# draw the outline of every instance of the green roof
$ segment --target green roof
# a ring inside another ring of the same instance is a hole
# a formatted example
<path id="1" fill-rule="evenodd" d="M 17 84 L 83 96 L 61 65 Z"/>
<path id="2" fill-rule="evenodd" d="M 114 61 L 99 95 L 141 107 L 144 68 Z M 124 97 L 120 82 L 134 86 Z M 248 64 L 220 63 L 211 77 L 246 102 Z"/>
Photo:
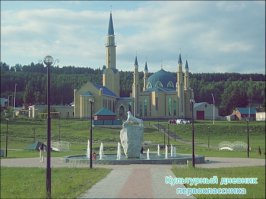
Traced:
<path id="1" fill-rule="evenodd" d="M 162 69 L 156 72 L 148 78 L 147 83 L 148 81 L 147 85 L 149 84 L 152 86 L 149 88 L 156 88 L 157 82 L 160 82 L 162 84 L 162 88 L 169 88 L 171 90 L 175 90 L 176 86 L 176 77 L 173 73 L 165 71 L 165 70 Z M 172 82 L 173 87 L 169 87 L 168 84 L 170 82 Z"/>
<path id="2" fill-rule="evenodd" d="M 145 65 L 144 71 L 148 72 L 148 69 L 147 62 L 146 60 Z"/>
<path id="3" fill-rule="evenodd" d="M 138 66 L 138 63 L 137 56 L 135 56 L 135 61 L 134 65 L 137 66 Z"/>
<path id="4" fill-rule="evenodd" d="M 188 70 L 188 63 L 186 59 L 185 68 L 186 69 Z"/>
<path id="5" fill-rule="evenodd" d="M 108 35 L 114 35 L 113 21 L 112 18 L 112 13 L 110 13 L 109 23 L 108 30 Z"/>
<path id="6" fill-rule="evenodd" d="M 95 115 L 103 115 L 107 116 L 108 114 L 108 116 L 113 115 L 115 116 L 116 114 L 108 109 L 106 108 L 101 108 L 99 111 L 94 114 Z"/>
<path id="7" fill-rule="evenodd" d="M 182 64 L 181 54 L 179 54 L 178 64 Z"/>

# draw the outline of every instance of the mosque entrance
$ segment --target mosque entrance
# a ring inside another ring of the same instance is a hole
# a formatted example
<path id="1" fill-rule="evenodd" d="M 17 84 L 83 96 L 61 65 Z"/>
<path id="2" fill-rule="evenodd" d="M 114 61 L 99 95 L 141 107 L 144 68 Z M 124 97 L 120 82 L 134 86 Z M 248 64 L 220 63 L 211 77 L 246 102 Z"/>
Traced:
<path id="1" fill-rule="evenodd" d="M 125 109 L 123 105 L 121 105 L 119 109 L 119 118 L 121 119 L 125 119 Z"/>

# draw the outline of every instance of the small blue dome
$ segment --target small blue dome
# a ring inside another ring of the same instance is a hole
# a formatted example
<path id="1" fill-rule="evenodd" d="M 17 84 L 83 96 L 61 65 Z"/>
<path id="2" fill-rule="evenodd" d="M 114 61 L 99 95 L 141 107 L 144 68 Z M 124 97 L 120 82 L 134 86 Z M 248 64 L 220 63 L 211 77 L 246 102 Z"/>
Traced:
<path id="1" fill-rule="evenodd" d="M 147 83 L 147 89 L 156 88 L 162 88 L 171 90 L 175 90 L 176 86 L 176 79 L 175 75 L 170 72 L 165 71 L 165 70 L 162 69 L 156 72 L 148 78 Z"/>

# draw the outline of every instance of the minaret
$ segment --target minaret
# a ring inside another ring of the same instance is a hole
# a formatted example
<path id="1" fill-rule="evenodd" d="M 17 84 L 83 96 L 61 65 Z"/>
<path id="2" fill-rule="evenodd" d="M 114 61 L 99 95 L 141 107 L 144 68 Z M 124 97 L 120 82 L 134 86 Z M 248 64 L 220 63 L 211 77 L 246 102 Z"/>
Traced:
<path id="1" fill-rule="evenodd" d="M 135 57 L 134 70 L 133 79 L 132 92 L 132 96 L 134 99 L 134 115 L 135 117 L 138 113 L 138 109 L 139 87 L 139 78 L 138 67 L 138 63 L 137 56 Z"/>
<path id="2" fill-rule="evenodd" d="M 189 69 L 187 60 L 186 59 L 185 70 L 185 79 L 184 77 L 185 80 L 184 85 L 184 89 L 187 90 L 189 89 Z"/>
<path id="3" fill-rule="evenodd" d="M 185 110 L 184 112 L 185 118 L 192 118 L 192 113 L 190 100 L 191 100 L 192 97 L 193 99 L 193 91 L 190 87 L 189 80 L 189 69 L 187 59 L 185 65 L 184 83 L 184 104 Z"/>
<path id="4" fill-rule="evenodd" d="M 106 64 L 107 68 L 116 68 L 116 50 L 115 39 L 114 30 L 113 26 L 112 13 L 110 13 L 109 24 L 108 28 L 108 32 L 106 46 Z"/>
<path id="5" fill-rule="evenodd" d="M 106 48 L 106 67 L 103 68 L 103 85 L 112 91 L 119 97 L 120 95 L 120 77 L 119 72 L 116 68 L 116 50 L 115 39 L 113 23 L 112 17 L 112 13 L 110 13 L 109 23 L 108 30 Z"/>
<path id="6" fill-rule="evenodd" d="M 143 87 L 143 91 L 145 91 L 147 87 L 147 81 L 148 75 L 148 71 L 147 60 L 145 63 L 144 74 L 143 81 L 144 79 Z"/>
<path id="7" fill-rule="evenodd" d="M 178 64 L 179 68 L 178 66 L 177 79 L 177 87 L 176 85 L 177 90 L 178 106 L 178 116 L 182 118 L 184 117 L 184 83 L 182 67 L 182 63 L 181 54 L 179 54 Z"/>

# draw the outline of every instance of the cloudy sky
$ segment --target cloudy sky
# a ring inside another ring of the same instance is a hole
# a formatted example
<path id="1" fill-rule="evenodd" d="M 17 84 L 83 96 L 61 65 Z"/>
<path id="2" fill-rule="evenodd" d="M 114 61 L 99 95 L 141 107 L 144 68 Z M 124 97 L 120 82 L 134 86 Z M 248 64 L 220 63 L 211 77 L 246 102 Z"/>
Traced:
<path id="1" fill-rule="evenodd" d="M 122 70 L 133 70 L 134 58 L 137 53 L 141 71 L 144 67 L 146 59 L 150 72 L 154 72 L 162 67 L 166 70 L 174 72 L 177 68 L 178 55 L 181 51 L 183 61 L 188 60 L 191 73 L 222 72 L 265 73 L 265 1 L 235 1 L 231 2 L 221 1 L 146 1 L 142 2 L 138 1 L 105 1 L 54 1 L 27 1 L 21 2 L 1 1 L 1 61 L 13 66 L 18 63 L 23 64 L 38 63 L 45 55 L 49 54 L 61 61 L 56 65 L 63 66 L 72 65 L 76 66 L 98 68 L 105 65 L 105 45 L 110 11 L 112 9 L 117 48 L 117 69 Z"/>

